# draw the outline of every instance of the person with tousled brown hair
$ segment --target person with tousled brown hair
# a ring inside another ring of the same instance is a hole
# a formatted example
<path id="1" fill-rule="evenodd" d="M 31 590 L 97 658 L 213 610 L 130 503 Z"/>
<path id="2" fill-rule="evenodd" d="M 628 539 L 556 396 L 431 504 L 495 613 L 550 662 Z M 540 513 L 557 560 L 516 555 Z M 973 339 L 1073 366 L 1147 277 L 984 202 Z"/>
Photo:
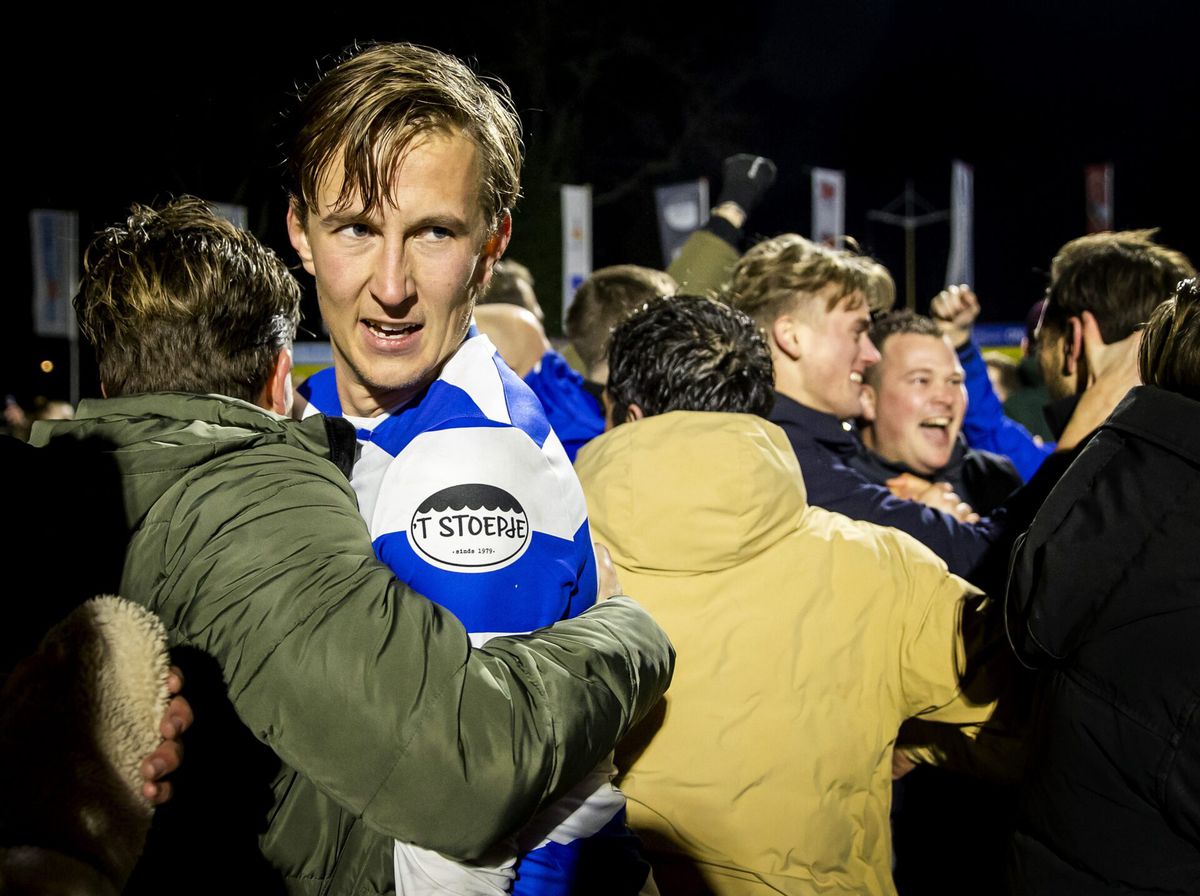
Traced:
<path id="1" fill-rule="evenodd" d="M 1039 674 L 1027 769 L 1020 788 L 1018 823 L 1009 861 L 1009 886 L 1018 894 L 1196 893 L 1200 873 L 1200 621 L 1200 293 L 1194 279 L 1180 283 L 1174 294 L 1148 316 L 1137 357 L 1142 384 L 1130 390 L 1054 489 L 1014 553 L 1005 611 L 1010 639 L 1019 659 Z"/>
<path id="2" fill-rule="evenodd" d="M 479 652 L 454 616 L 403 584 L 377 559 L 347 478 L 355 452 L 354 430 L 343 421 L 317 415 L 299 423 L 289 419 L 291 347 L 299 314 L 300 287 L 277 256 L 193 197 L 157 208 L 135 207 L 127 221 L 102 233 L 89 249 L 75 310 L 97 353 L 105 399 L 82 401 L 75 420 L 35 423 L 31 441 L 47 463 L 65 466 L 90 458 L 107 462 L 117 491 L 105 509 L 120 540 L 110 588 L 159 616 L 199 719 L 185 767 L 200 782 L 170 806 L 174 827 L 156 825 L 133 881 L 140 891 L 163 892 L 186 866 L 188 889 L 304 894 L 386 894 L 394 891 L 393 844 L 398 838 L 466 860 L 479 858 L 588 773 L 665 690 L 673 658 L 664 635 L 642 610 L 620 597 L 530 636 L 497 638 Z M 615 594 L 615 580 L 603 578 L 603 594 Z"/>

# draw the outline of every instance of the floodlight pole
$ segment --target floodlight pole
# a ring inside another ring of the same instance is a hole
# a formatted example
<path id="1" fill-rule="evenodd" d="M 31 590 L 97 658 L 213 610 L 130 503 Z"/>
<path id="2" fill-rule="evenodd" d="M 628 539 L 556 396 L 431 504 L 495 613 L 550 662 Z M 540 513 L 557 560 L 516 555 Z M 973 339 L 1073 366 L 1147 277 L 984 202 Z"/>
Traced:
<path id="1" fill-rule="evenodd" d="M 903 193 L 880 210 L 872 210 L 867 213 L 868 219 L 902 227 L 905 233 L 905 285 L 906 307 L 911 311 L 916 311 L 916 266 L 915 233 L 917 228 L 949 219 L 949 210 L 934 211 L 930 204 L 920 197 L 916 192 L 911 179 L 908 179 Z M 902 206 L 904 210 L 902 214 L 896 211 Z M 925 209 L 918 214 L 918 205 Z"/>

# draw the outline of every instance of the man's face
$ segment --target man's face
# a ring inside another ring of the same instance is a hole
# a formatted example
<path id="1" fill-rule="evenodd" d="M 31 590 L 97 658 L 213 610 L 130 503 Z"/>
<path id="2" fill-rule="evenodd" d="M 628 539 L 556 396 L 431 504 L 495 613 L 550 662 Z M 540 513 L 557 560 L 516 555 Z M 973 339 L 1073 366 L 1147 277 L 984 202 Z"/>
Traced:
<path id="1" fill-rule="evenodd" d="M 903 464 L 919 474 L 932 475 L 948 464 L 967 409 L 963 370 L 952 347 L 941 336 L 901 333 L 888 337 L 882 349 L 882 359 L 870 376 L 871 384 L 865 415 L 871 425 L 863 431 L 864 440 L 871 449 L 886 460 Z"/>
<path id="2" fill-rule="evenodd" d="M 841 298 L 831 312 L 826 310 L 829 298 L 841 290 L 839 285 L 829 284 L 794 312 L 798 350 L 797 362 L 801 381 L 796 398 L 801 403 L 816 410 L 845 419 L 860 416 L 863 372 L 880 359 L 867 334 L 870 322 L 869 310 L 861 292 L 853 292 Z"/>
<path id="3" fill-rule="evenodd" d="M 406 152 L 390 186 L 389 196 L 367 215 L 358 195 L 341 205 L 337 203 L 344 177 L 336 164 L 321 179 L 317 204 L 300 221 L 294 208 L 288 211 L 289 234 L 306 270 L 315 276 L 320 309 L 331 338 L 339 395 L 344 413 L 371 417 L 409 400 L 437 376 L 443 363 L 459 348 L 468 327 L 476 294 L 488 280 L 509 239 L 507 216 L 496 233 L 489 233 L 480 202 L 481 173 L 475 144 L 459 133 L 434 131 L 417 136 Z"/>

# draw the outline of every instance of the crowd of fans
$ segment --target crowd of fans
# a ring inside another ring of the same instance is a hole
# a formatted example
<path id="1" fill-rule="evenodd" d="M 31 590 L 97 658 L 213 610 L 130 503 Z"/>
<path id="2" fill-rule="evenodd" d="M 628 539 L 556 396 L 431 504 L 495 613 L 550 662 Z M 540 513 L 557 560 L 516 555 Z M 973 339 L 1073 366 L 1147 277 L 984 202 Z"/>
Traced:
<path id="1" fill-rule="evenodd" d="M 718 203 L 666 272 L 624 264 L 594 271 L 577 289 L 556 349 L 528 269 L 506 256 L 519 184 L 519 126 L 507 95 L 449 56 L 403 44 L 372 46 L 340 63 L 303 97 L 288 163 L 289 234 L 330 329 L 335 365 L 291 391 L 290 368 L 300 289 L 279 258 L 192 198 L 134 212 L 89 248 L 77 312 L 97 354 L 106 397 L 32 429 L 33 449 L 5 450 L 20 467 L 108 476 L 117 540 L 93 584 L 153 611 L 187 683 L 202 748 L 142 775 L 154 799 L 156 772 L 174 772 L 174 799 L 154 818 L 142 863 L 101 861 L 81 843 L 77 812 L 62 836 L 28 787 L 3 807 L 0 884 L 99 875 L 99 891 L 158 890 L 185 847 L 222 861 L 185 884 L 314 893 L 912 893 L 958 889 L 1002 893 L 1200 893 L 1200 419 L 1200 291 L 1192 262 L 1145 230 L 1081 235 L 1056 253 L 1018 361 L 985 357 L 971 333 L 982 304 L 968 284 L 949 284 L 922 314 L 896 309 L 892 275 L 869 255 L 784 233 L 745 246 L 745 224 L 777 175 L 773 161 L 745 153 L 726 160 Z M 37 681 L 48 647 L 18 664 L 44 614 L 4 651 L 8 683 Z M 2 762 L 26 755 L 30 720 L 13 713 Z M 226 796 L 196 785 L 222 763 L 238 765 Z"/>

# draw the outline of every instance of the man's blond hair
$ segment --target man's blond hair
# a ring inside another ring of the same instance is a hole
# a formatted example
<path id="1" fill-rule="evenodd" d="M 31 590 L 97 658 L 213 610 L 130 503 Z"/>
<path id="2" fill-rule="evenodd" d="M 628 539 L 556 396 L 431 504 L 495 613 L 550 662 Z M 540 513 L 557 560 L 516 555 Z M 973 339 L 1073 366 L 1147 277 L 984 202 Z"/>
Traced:
<path id="1" fill-rule="evenodd" d="M 755 319 L 759 326 L 769 330 L 779 316 L 794 310 L 831 284 L 837 287 L 827 298 L 823 312 L 832 311 L 843 298 L 854 293 L 861 293 L 872 311 L 884 310 L 894 299 L 894 285 L 884 266 L 867 257 L 819 245 L 797 234 L 784 234 L 759 243 L 741 257 L 734 268 L 728 291 L 729 302 Z"/>
<path id="2" fill-rule="evenodd" d="M 461 133 L 475 144 L 480 156 L 480 204 L 489 229 L 497 225 L 501 212 L 514 206 L 519 196 L 523 147 L 519 122 L 507 88 L 501 81 L 485 82 L 456 57 L 407 43 L 377 44 L 343 61 L 318 81 L 300 100 L 286 165 L 286 186 L 301 220 L 316 207 L 322 178 L 337 172 L 343 176 L 339 205 L 358 197 L 368 213 L 387 197 L 395 175 L 415 139 L 429 132 Z"/>

